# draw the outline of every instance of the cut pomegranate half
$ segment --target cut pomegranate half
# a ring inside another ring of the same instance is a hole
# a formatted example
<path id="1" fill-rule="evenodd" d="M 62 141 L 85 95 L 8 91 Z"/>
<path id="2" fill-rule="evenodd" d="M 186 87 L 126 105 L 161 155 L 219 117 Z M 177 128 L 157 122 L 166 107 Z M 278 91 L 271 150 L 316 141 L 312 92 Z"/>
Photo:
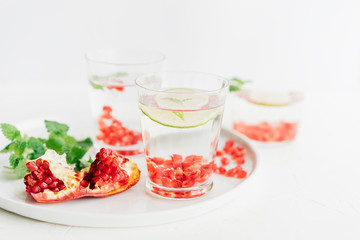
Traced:
<path id="1" fill-rule="evenodd" d="M 87 196 L 98 197 L 103 197 L 108 196 L 125 191 L 136 184 L 140 178 L 140 171 L 135 163 L 111 150 L 102 148 L 97 154 L 96 158 L 89 168 L 84 169 L 77 173 L 67 164 L 65 155 L 58 155 L 54 150 L 49 150 L 41 158 L 27 162 L 26 167 L 31 171 L 24 178 L 24 182 L 26 186 L 26 192 L 31 195 L 37 202 L 55 202 L 73 199 Z"/>

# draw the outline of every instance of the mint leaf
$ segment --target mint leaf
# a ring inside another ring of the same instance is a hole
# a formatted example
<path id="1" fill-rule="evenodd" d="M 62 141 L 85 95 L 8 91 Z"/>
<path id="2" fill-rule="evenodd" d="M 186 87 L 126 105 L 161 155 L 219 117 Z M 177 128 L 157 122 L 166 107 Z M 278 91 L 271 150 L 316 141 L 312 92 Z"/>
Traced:
<path id="1" fill-rule="evenodd" d="M 97 84 L 92 81 L 89 81 L 91 86 L 95 89 L 104 89 L 104 86 L 100 84 Z"/>
<path id="2" fill-rule="evenodd" d="M 2 124 L 0 124 L 1 129 L 4 136 L 11 141 L 12 141 L 16 138 L 21 137 L 20 135 L 20 131 L 14 126 L 10 124 L 4 123 Z"/>
<path id="3" fill-rule="evenodd" d="M 13 151 L 13 144 L 15 143 L 12 142 L 9 144 L 4 148 L 0 151 L 0 153 L 8 153 Z"/>
<path id="4" fill-rule="evenodd" d="M 45 148 L 41 140 L 38 139 L 33 137 L 30 137 L 27 143 L 27 147 L 33 150 L 33 152 L 27 155 L 27 158 L 31 160 L 36 159 L 40 157 L 45 154 Z"/>
<path id="5" fill-rule="evenodd" d="M 15 140 L 13 143 L 12 149 L 15 155 L 16 154 L 18 156 L 22 156 L 25 151 L 26 147 L 26 141 L 22 140 Z"/>
<path id="6" fill-rule="evenodd" d="M 9 162 L 11 167 L 14 168 L 16 168 L 18 165 L 20 161 L 24 159 L 22 156 L 18 156 L 15 154 L 11 154 L 9 158 Z"/>
<path id="7" fill-rule="evenodd" d="M 66 124 L 62 124 L 55 121 L 51 121 L 45 120 L 45 125 L 47 130 L 50 134 L 59 135 L 66 135 L 69 128 Z"/>
<path id="8" fill-rule="evenodd" d="M 71 164 L 72 164 L 76 163 L 73 161 L 78 161 L 80 159 L 86 154 L 87 150 L 87 149 L 82 148 L 75 146 L 71 148 L 71 154 L 73 159 L 72 160 Z"/>
<path id="9" fill-rule="evenodd" d="M 92 140 L 90 139 L 92 138 L 87 138 L 85 139 L 77 142 L 77 146 L 87 149 L 89 149 L 93 144 Z"/>
<path id="10" fill-rule="evenodd" d="M 63 147 L 65 143 L 63 139 L 59 137 L 54 136 L 50 138 L 46 141 L 46 147 L 49 149 L 51 149 L 55 151 L 59 154 L 62 152 L 63 148 Z"/>
<path id="11" fill-rule="evenodd" d="M 24 159 L 20 160 L 19 160 L 18 164 L 13 171 L 14 173 L 19 179 L 24 177 L 29 171 L 26 167 L 26 160 Z"/>
<path id="12" fill-rule="evenodd" d="M 173 113 L 177 116 L 182 120 L 184 121 L 184 112 L 176 111 L 171 112 Z"/>
<path id="13" fill-rule="evenodd" d="M 231 92 L 235 91 L 239 91 L 241 89 L 239 87 L 232 85 L 230 85 L 229 90 Z"/>

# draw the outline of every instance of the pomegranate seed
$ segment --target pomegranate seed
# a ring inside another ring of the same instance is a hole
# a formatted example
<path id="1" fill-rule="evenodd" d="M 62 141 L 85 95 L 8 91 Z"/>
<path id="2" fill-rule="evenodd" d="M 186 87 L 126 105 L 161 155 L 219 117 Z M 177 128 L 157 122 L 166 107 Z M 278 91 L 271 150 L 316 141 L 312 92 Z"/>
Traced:
<path id="1" fill-rule="evenodd" d="M 44 182 L 42 181 L 40 182 L 39 183 L 39 187 L 43 189 L 45 189 L 49 186 Z"/>
<path id="2" fill-rule="evenodd" d="M 85 180 L 83 180 L 81 181 L 80 182 L 80 186 L 84 187 L 85 189 L 89 184 L 90 183 Z"/>
<path id="3" fill-rule="evenodd" d="M 48 177 L 43 181 L 47 184 L 50 184 L 52 181 L 53 180 L 49 177 Z"/>
<path id="4" fill-rule="evenodd" d="M 216 154 L 217 157 L 222 156 L 226 153 L 225 152 L 220 150 L 218 150 L 217 149 Z"/>
<path id="5" fill-rule="evenodd" d="M 101 173 L 100 176 L 104 181 L 106 181 L 111 177 L 109 175 L 105 173 Z"/>
<path id="6" fill-rule="evenodd" d="M 36 185 L 31 188 L 31 192 L 35 194 L 41 192 L 42 191 L 40 187 Z"/>
<path id="7" fill-rule="evenodd" d="M 39 167 L 42 166 L 42 159 L 37 159 L 36 161 L 36 165 Z"/>
<path id="8" fill-rule="evenodd" d="M 58 184 L 58 183 L 57 179 L 56 181 L 51 182 L 48 186 L 50 190 L 52 190 L 56 188 L 57 188 Z"/>
<path id="9" fill-rule="evenodd" d="M 226 173 L 226 169 L 223 167 L 219 167 L 218 171 L 220 175 L 221 174 L 222 175 Z"/>
<path id="10" fill-rule="evenodd" d="M 221 158 L 221 163 L 224 167 L 225 166 L 229 165 L 230 161 L 228 158 L 224 157 Z"/>
<path id="11" fill-rule="evenodd" d="M 49 169 L 50 165 L 49 167 L 49 162 L 45 160 L 44 159 L 42 164 L 45 169 Z"/>
<path id="12" fill-rule="evenodd" d="M 65 189 L 65 185 L 62 181 L 62 183 L 60 183 L 58 187 L 60 191 L 64 189 Z"/>
<path id="13" fill-rule="evenodd" d="M 35 162 L 31 161 L 31 162 L 26 163 L 26 166 L 29 170 L 31 172 L 38 170 L 38 167 Z"/>

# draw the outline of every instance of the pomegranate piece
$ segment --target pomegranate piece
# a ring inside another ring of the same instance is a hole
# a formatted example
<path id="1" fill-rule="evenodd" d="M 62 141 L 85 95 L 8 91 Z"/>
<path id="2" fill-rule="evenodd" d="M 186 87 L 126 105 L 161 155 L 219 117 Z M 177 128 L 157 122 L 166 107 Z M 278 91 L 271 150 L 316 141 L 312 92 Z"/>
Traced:
<path id="1" fill-rule="evenodd" d="M 110 106 L 103 106 L 103 114 L 99 117 L 98 122 L 99 132 L 101 133 L 97 135 L 97 140 L 103 141 L 105 143 L 111 146 L 125 146 L 134 145 L 141 141 L 142 141 L 142 137 L 141 133 L 131 130 L 123 126 L 122 122 L 116 119 L 111 115 L 112 109 Z M 136 151 L 121 151 L 123 155 L 134 155 L 142 152 Z"/>
<path id="2" fill-rule="evenodd" d="M 246 153 L 244 148 L 240 145 L 236 144 L 235 140 L 229 139 L 231 140 L 226 141 L 224 146 L 222 150 L 218 150 L 216 153 L 215 161 L 219 163 L 219 167 L 215 162 L 212 167 L 212 168 L 215 173 L 226 176 L 227 177 L 234 177 L 239 179 L 244 178 L 246 178 L 247 174 L 247 172 L 243 170 L 242 166 L 241 165 L 245 163 L 245 157 Z M 235 167 L 231 168 L 229 168 L 230 164 L 231 164 L 230 159 L 233 160 L 233 166 L 235 163 Z M 231 157 L 229 158 L 224 155 L 228 155 Z"/>
<path id="3" fill-rule="evenodd" d="M 37 202 L 58 202 L 87 196 L 98 197 L 103 197 L 108 196 L 125 191 L 135 185 L 140 180 L 140 172 L 136 164 L 112 150 L 103 148 L 97 153 L 95 161 L 91 164 L 89 168 L 84 169 L 77 173 L 67 164 L 65 155 L 58 155 L 54 150 L 48 150 L 41 158 L 27 162 L 26 167 L 31 171 L 24 178 L 24 183 L 26 186 L 26 192 L 31 195 Z"/>
<path id="4" fill-rule="evenodd" d="M 267 122 L 262 122 L 258 124 L 253 125 L 247 124 L 243 122 L 237 122 L 233 124 L 233 129 L 243 134 L 251 139 L 264 142 L 274 142 L 289 141 L 295 138 L 297 132 L 298 124 L 299 123 L 295 123 L 285 122 L 282 121 L 276 124 L 271 124 Z"/>

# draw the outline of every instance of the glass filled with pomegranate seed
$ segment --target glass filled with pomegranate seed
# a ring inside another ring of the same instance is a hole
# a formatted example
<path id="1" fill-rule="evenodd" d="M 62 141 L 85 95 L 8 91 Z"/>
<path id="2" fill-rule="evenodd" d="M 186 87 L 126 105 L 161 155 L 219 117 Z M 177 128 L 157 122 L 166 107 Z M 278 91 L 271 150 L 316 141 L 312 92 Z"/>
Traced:
<path id="1" fill-rule="evenodd" d="M 86 58 L 88 66 L 88 77 L 90 93 L 90 99 L 93 127 L 92 135 L 95 147 L 99 148 L 110 148 L 117 151 L 123 155 L 135 155 L 143 152 L 143 148 L 139 117 L 138 118 L 137 94 L 135 84 L 135 78 L 141 74 L 158 71 L 160 71 L 165 58 L 163 54 L 157 52 L 138 50 L 103 49 L 87 53 Z"/>
<path id="2" fill-rule="evenodd" d="M 211 189 L 213 184 L 211 176 L 212 175 L 215 152 L 217 147 L 222 121 L 225 100 L 228 90 L 228 81 L 221 77 L 209 74 L 193 72 L 160 72 L 158 73 L 146 74 L 137 78 L 136 82 L 138 89 L 142 131 L 148 173 L 146 188 L 148 192 L 165 198 L 186 199 L 202 196 Z"/>
<path id="3" fill-rule="evenodd" d="M 296 136 L 301 116 L 303 98 L 304 94 L 303 88 L 295 84 L 291 85 L 267 84 L 245 83 L 235 78 L 234 86 L 240 81 L 241 88 L 238 88 L 230 94 L 230 101 L 232 117 L 232 127 L 234 131 L 238 132 L 252 140 L 260 142 L 285 142 L 293 140 Z"/>

